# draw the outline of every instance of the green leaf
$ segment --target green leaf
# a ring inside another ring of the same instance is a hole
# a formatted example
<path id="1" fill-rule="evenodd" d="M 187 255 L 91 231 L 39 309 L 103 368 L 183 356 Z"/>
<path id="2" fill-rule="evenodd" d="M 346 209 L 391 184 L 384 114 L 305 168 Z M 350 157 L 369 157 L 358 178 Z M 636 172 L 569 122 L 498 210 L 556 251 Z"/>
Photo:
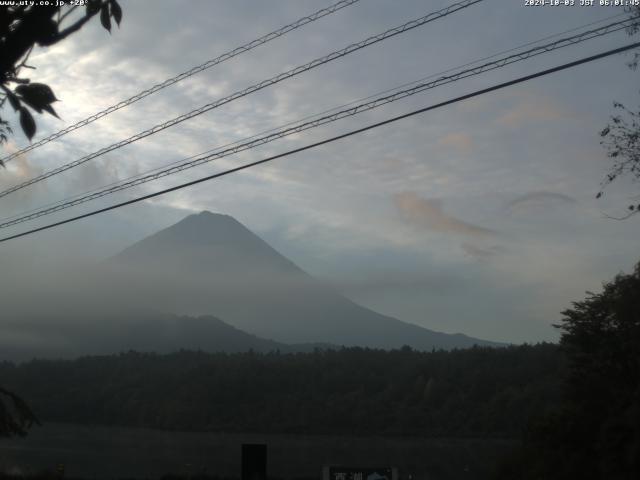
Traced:
<path id="1" fill-rule="evenodd" d="M 122 17 L 122 10 L 120 6 L 117 1 L 118 0 L 110 0 L 110 3 L 111 13 L 118 26 L 120 26 L 121 21 Z"/>
<path id="2" fill-rule="evenodd" d="M 111 24 L 110 17 L 109 8 L 108 4 L 104 4 L 101 9 L 100 16 L 100 20 L 103 27 L 110 32 L 111 32 Z"/>
<path id="3" fill-rule="evenodd" d="M 20 112 L 20 123 L 23 131 L 30 141 L 36 133 L 36 125 L 34 119 L 30 113 L 25 107 L 21 107 Z"/>

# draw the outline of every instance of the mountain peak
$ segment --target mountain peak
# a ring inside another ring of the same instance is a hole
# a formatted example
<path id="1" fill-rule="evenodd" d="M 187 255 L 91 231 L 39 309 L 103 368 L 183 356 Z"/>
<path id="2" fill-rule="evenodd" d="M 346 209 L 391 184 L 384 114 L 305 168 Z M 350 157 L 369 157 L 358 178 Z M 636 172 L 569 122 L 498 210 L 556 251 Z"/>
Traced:
<path id="1" fill-rule="evenodd" d="M 208 211 L 203 211 L 196 214 L 192 214 L 171 226 L 158 232 L 144 240 L 147 244 L 149 240 L 170 245 L 175 248 L 182 246 L 233 244 L 260 241 L 257 237 L 232 216 Z"/>
<path id="2" fill-rule="evenodd" d="M 226 245 L 236 249 L 261 250 L 267 247 L 271 250 L 263 241 L 240 222 L 230 215 L 202 211 L 188 216 L 182 220 L 157 234 L 174 247 L 185 246 L 201 246 Z"/>
<path id="3" fill-rule="evenodd" d="M 238 224 L 240 223 L 233 217 L 229 215 L 218 213 L 214 213 L 210 211 L 204 210 L 203 211 L 189 215 L 169 228 L 172 228 L 185 223 L 211 224 L 216 223 L 223 223 L 232 222 Z"/>
<path id="4" fill-rule="evenodd" d="M 201 212 L 187 216 L 185 219 L 194 218 L 206 220 L 225 219 L 231 219 L 236 220 L 232 216 L 225 214 L 220 213 L 216 213 L 206 210 L 201 211 Z"/>
<path id="5" fill-rule="evenodd" d="M 356 304 L 315 280 L 231 216 L 204 211 L 192 215 L 126 249 L 113 259 L 123 270 L 138 272 L 145 282 L 135 281 L 149 289 L 148 300 L 156 309 L 194 315 L 212 314 L 245 331 L 282 342 L 293 343 L 316 342 L 389 348 L 398 348 L 405 344 L 422 349 L 461 347 L 487 343 L 476 339 L 434 332 L 378 313 Z M 134 293 L 139 297 L 144 294 L 142 287 Z"/>
<path id="6" fill-rule="evenodd" d="M 237 269 L 234 265 L 244 265 L 243 270 L 250 271 L 257 271 L 266 266 L 274 270 L 302 273 L 295 265 L 276 251 L 232 216 L 205 211 L 187 216 L 180 221 L 129 247 L 113 258 L 116 262 L 132 265 L 140 262 L 158 266 L 164 263 L 178 262 L 184 266 L 188 264 L 196 270 L 205 270 L 209 268 L 217 270 Z"/>

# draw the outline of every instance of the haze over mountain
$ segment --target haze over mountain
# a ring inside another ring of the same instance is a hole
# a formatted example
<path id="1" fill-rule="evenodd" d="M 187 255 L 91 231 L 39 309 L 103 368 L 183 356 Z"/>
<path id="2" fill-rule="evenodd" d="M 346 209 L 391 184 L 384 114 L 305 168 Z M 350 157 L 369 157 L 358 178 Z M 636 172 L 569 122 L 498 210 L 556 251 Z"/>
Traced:
<path id="1" fill-rule="evenodd" d="M 92 316 L 69 318 L 54 314 L 46 318 L 38 316 L 26 322 L 22 320 L 3 328 L 0 337 L 0 360 L 25 361 L 35 358 L 57 359 L 61 358 L 70 359 L 84 356 L 107 355 L 128 351 L 170 353 L 180 350 L 235 353 L 248 351 L 263 352 L 279 351 L 284 352 L 311 351 L 315 345 L 288 345 L 260 338 L 237 329 L 212 316 L 191 317 L 152 313 L 147 310 L 123 314 L 95 312 Z"/>
<path id="2" fill-rule="evenodd" d="M 383 315 L 356 304 L 312 277 L 278 252 L 232 217 L 225 215 L 203 212 L 191 216 L 133 245 L 107 261 L 107 267 L 122 285 L 136 285 L 135 289 L 119 292 L 131 301 L 159 310 L 191 315 L 213 315 L 236 327 L 261 337 L 287 343 L 302 343 L 315 342 L 383 348 L 396 348 L 407 345 L 420 349 L 468 347 L 477 344 L 491 343 L 459 334 L 446 334 L 433 331 Z"/>

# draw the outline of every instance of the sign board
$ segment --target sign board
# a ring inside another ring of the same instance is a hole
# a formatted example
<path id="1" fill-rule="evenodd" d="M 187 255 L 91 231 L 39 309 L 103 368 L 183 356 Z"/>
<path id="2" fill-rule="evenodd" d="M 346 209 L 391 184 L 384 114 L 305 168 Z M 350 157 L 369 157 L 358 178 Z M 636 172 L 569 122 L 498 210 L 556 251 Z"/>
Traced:
<path id="1" fill-rule="evenodd" d="M 360 467 L 338 466 L 323 466 L 323 480 L 398 480 L 398 470 L 394 467 Z"/>

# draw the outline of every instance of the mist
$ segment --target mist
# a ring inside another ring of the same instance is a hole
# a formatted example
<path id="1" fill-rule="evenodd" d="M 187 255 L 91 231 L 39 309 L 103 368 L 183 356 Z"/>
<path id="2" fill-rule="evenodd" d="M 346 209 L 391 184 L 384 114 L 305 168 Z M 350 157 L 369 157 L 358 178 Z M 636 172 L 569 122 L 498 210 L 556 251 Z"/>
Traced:
<path id="1" fill-rule="evenodd" d="M 366 309 L 343 296 L 331 286 L 312 277 L 230 216 L 205 213 L 194 215 L 131 246 L 116 255 L 100 261 L 61 260 L 31 261 L 25 253 L 2 258 L 3 270 L 17 272 L 13 277 L 3 277 L 0 285 L 3 314 L 0 323 L 0 359 L 21 361 L 33 358 L 72 358 L 83 355 L 106 355 L 131 350 L 166 353 L 183 349 L 200 349 L 210 351 L 228 351 L 286 349 L 292 344 L 327 344 L 398 348 L 406 344 L 423 349 L 446 348 L 483 342 L 463 335 L 449 335 L 428 330 Z"/>

